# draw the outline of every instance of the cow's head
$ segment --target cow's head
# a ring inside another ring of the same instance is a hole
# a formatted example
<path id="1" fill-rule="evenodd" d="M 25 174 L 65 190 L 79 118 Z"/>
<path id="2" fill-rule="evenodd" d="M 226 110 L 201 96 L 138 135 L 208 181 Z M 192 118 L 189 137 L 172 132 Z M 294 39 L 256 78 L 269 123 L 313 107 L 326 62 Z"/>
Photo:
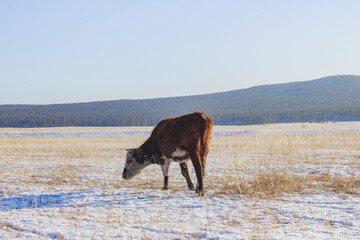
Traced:
<path id="1" fill-rule="evenodd" d="M 146 156 L 144 156 L 144 155 L 141 148 L 137 148 L 135 149 L 127 149 L 126 159 L 125 166 L 123 172 L 122 177 L 127 180 L 130 179 L 141 172 L 141 170 L 145 168 L 146 166 L 150 165 L 150 162 L 146 160 Z"/>

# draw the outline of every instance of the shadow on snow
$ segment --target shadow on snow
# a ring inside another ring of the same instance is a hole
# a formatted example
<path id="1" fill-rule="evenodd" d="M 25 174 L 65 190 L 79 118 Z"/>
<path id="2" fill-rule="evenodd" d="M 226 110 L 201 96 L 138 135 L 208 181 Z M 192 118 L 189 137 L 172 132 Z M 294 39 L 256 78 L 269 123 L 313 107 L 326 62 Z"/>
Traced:
<path id="1" fill-rule="evenodd" d="M 125 205 L 131 202 L 140 200 L 144 202 L 149 201 L 149 197 L 143 196 L 137 196 L 128 192 L 121 192 L 113 195 L 103 194 L 97 192 L 93 190 L 88 191 L 78 192 L 65 193 L 51 194 L 39 195 L 19 196 L 7 198 L 0 199 L 0 211 L 8 211 L 18 209 L 39 209 L 61 207 L 81 207 L 92 206 L 96 207 L 100 206 L 117 205 Z"/>

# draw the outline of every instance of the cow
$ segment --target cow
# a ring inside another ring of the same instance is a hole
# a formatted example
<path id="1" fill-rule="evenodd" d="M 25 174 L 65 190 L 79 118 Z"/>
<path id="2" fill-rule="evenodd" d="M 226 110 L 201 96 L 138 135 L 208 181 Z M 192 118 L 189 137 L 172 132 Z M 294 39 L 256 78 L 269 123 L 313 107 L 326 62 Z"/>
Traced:
<path id="1" fill-rule="evenodd" d="M 165 119 L 159 122 L 153 130 L 150 136 L 140 147 L 132 149 L 127 149 L 126 160 L 122 176 L 126 180 L 130 179 L 140 173 L 142 169 L 152 164 L 160 164 L 163 173 L 164 181 L 163 191 L 168 189 L 168 170 L 171 162 L 178 162 L 180 166 L 182 174 L 186 180 L 189 190 L 195 190 L 188 171 L 187 162 L 190 158 L 195 170 L 197 181 L 196 193 L 202 196 L 204 195 L 203 180 L 205 173 L 205 167 L 207 155 L 209 151 L 209 144 L 211 137 L 213 126 L 213 121 L 204 112 L 195 112 L 184 115 Z"/>

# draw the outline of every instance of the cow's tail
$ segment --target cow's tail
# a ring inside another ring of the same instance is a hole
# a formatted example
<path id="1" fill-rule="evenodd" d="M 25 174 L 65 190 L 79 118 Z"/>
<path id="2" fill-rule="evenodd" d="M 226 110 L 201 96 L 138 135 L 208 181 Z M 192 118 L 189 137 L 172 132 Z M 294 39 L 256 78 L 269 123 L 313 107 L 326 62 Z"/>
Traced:
<path id="1" fill-rule="evenodd" d="M 200 135 L 200 153 L 202 168 L 202 174 L 204 178 L 205 176 L 206 170 L 205 172 L 206 161 L 207 155 L 209 151 L 209 145 L 211 138 L 213 127 L 213 123 L 212 119 L 204 114 L 202 114 L 201 126 Z"/>

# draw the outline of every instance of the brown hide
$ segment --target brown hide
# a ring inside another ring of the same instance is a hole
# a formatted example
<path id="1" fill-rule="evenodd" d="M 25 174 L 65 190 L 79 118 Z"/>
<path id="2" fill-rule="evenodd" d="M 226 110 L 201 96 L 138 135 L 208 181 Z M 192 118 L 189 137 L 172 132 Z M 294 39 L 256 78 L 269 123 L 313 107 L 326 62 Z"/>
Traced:
<path id="1" fill-rule="evenodd" d="M 172 153 L 176 151 L 177 148 L 184 150 L 190 154 L 200 154 L 204 156 L 208 151 L 208 146 L 211 138 L 211 134 L 213 126 L 212 120 L 203 113 L 199 112 L 195 112 L 190 114 L 184 115 L 178 117 L 170 118 L 161 121 L 153 131 L 153 136 L 157 144 L 159 151 L 167 158 L 172 158 Z"/>

